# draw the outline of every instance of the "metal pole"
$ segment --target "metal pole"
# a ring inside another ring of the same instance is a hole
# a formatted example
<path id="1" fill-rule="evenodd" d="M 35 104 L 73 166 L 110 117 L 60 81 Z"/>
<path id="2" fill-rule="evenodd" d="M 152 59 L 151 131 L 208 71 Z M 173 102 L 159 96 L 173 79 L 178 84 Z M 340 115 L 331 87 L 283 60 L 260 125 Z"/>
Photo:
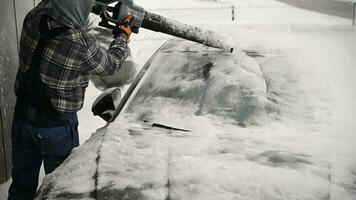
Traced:
<path id="1" fill-rule="evenodd" d="M 16 33 L 17 47 L 18 53 L 19 51 L 19 41 L 20 43 L 19 38 L 19 33 L 18 28 L 17 17 L 16 6 L 16 2 L 17 1 L 13 0 L 13 4 L 14 8 L 13 6 L 14 18 L 15 27 Z"/>
<path id="2" fill-rule="evenodd" d="M 356 16 L 356 1 L 354 0 L 352 4 L 353 4 L 352 9 L 352 26 L 356 26 L 355 25 L 356 21 L 355 23 L 356 19 L 355 20 Z"/>
<path id="3" fill-rule="evenodd" d="M 231 6 L 232 12 L 232 21 L 235 21 L 235 6 Z"/>

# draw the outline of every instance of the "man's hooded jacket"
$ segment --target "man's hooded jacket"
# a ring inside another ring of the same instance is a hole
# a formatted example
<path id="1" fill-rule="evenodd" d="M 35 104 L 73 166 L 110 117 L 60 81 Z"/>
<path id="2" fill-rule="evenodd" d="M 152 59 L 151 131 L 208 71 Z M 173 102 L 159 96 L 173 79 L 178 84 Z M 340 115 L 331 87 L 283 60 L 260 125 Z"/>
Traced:
<path id="1" fill-rule="evenodd" d="M 128 53 L 127 36 L 122 34 L 115 38 L 108 51 L 102 49 L 92 34 L 88 33 L 84 27 L 93 4 L 93 0 L 43 0 L 39 5 L 28 13 L 25 18 L 20 42 L 19 65 L 15 86 L 15 93 L 19 98 L 19 87 L 22 79 L 31 64 L 32 59 L 36 46 L 40 37 L 39 28 L 40 20 L 43 15 L 47 16 L 47 23 L 49 30 L 60 27 L 69 27 L 67 31 L 49 41 L 44 50 L 41 63 L 39 67 L 40 77 L 42 81 L 47 87 L 51 95 L 51 103 L 55 109 L 61 112 L 75 112 L 81 109 L 83 105 L 85 90 L 88 85 L 88 74 L 105 75 L 111 74 L 119 69 L 126 58 Z"/>

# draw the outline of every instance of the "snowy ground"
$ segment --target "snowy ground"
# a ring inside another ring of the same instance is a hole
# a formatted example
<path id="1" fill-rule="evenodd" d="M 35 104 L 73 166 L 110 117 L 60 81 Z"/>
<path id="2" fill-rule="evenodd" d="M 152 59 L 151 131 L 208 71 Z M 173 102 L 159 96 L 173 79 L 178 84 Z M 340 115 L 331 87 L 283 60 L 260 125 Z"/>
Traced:
<path id="1" fill-rule="evenodd" d="M 290 190 L 303 191 L 309 187 L 313 191 L 318 189 L 315 185 L 321 184 L 321 188 L 330 187 L 331 199 L 355 199 L 356 171 L 356 159 L 354 159 L 356 152 L 354 145 L 356 141 L 356 126 L 354 122 L 356 118 L 356 91 L 355 87 L 356 83 L 356 59 L 352 53 L 356 51 L 356 35 L 354 30 L 347 28 L 337 29 L 322 27 L 318 30 L 309 26 L 305 28 L 301 27 L 296 28 L 288 25 L 265 25 L 251 26 L 247 28 L 227 27 L 218 27 L 234 39 L 239 47 L 273 54 L 280 53 L 289 58 L 288 63 L 293 63 L 293 66 L 284 66 L 290 68 L 289 75 L 295 73 L 293 77 L 286 77 L 277 71 L 273 72 L 273 65 L 281 69 L 280 63 L 276 63 L 272 60 L 267 63 L 260 62 L 259 64 L 272 66 L 266 69 L 273 73 L 275 81 L 285 81 L 287 86 L 289 81 L 297 81 L 299 90 L 295 91 L 285 91 L 289 96 L 292 106 L 296 98 L 297 107 L 289 108 L 285 111 L 289 116 L 282 119 L 282 123 L 273 123 L 266 126 L 245 130 L 245 134 L 252 134 L 267 143 L 276 144 L 275 152 L 281 149 L 297 152 L 302 152 L 306 150 L 312 155 L 328 162 L 324 164 L 329 168 L 331 185 L 326 187 L 325 182 L 315 179 L 311 180 L 309 175 L 296 180 L 306 179 L 307 185 L 300 183 Z M 90 110 L 93 100 L 100 92 L 91 86 L 88 90 L 85 106 L 79 114 L 81 138 L 81 142 L 85 141 L 99 127 L 103 126 L 104 122 L 100 119 L 92 116 Z M 187 7 L 216 6 L 216 2 L 184 0 L 179 1 L 171 0 L 159 1 L 137 0 L 136 2 L 147 8 Z M 259 180 L 269 178 L 265 182 L 272 185 L 288 184 L 287 179 L 282 178 L 283 170 L 262 171 L 265 169 L 260 167 L 255 172 L 240 178 L 250 179 L 255 178 Z M 271 0 L 233 1 L 237 3 L 264 5 L 280 5 L 281 3 Z M 143 64 L 154 49 L 144 51 L 140 50 L 134 53 L 139 64 Z M 0 190 L 0 199 L 5 199 L 5 193 L 7 185 L 1 185 Z M 265 163 L 269 155 L 263 155 L 259 158 L 255 157 L 256 162 Z M 245 165 L 238 168 L 243 171 L 256 166 Z M 226 190 L 235 190 L 237 185 L 232 182 Z M 259 192 L 265 193 L 267 191 L 252 191 L 257 197 Z M 326 172 L 320 171 L 320 177 L 324 177 Z M 311 169 L 311 173 L 315 173 L 315 170 Z M 280 182 L 273 182 L 273 180 L 280 180 Z M 276 172 L 281 174 L 278 178 Z M 295 176 L 300 176 L 296 171 Z M 288 102 L 284 102 L 288 108 Z M 339 187 L 344 184 L 344 188 Z"/>

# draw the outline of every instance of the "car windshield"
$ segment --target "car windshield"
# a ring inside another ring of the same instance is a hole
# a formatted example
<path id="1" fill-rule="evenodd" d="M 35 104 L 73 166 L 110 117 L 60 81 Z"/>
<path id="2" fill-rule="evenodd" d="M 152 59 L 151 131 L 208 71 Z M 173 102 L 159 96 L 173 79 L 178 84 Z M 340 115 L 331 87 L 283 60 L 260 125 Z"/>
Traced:
<path id="1" fill-rule="evenodd" d="M 242 125 L 253 122 L 254 117 L 265 110 L 266 86 L 262 73 L 253 59 L 239 52 L 233 54 L 216 49 L 209 48 L 189 42 L 180 40 L 176 40 L 167 44 L 158 52 L 154 61 L 152 62 L 149 70 L 140 84 L 139 88 L 130 102 L 126 112 L 130 114 L 130 119 L 141 121 L 155 121 L 157 117 L 161 118 L 167 112 L 185 115 L 194 115 L 198 116 L 207 115 L 213 115 L 222 117 Z"/>

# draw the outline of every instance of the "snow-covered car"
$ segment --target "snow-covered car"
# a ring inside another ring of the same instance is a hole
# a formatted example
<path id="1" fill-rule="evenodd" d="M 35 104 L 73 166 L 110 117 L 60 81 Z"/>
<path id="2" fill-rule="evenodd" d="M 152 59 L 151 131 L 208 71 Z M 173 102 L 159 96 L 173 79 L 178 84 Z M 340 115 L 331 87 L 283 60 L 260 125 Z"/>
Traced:
<path id="1" fill-rule="evenodd" d="M 286 56 L 277 51 L 239 50 L 236 46 L 234 54 L 186 41 L 172 40 L 164 45 L 152 56 L 126 94 L 115 114 L 117 118 L 111 123 L 97 131 L 87 142 L 75 149 L 67 160 L 54 172 L 46 177 L 38 193 L 38 199 L 72 199 L 179 200 L 277 199 L 330 199 L 331 191 L 341 193 L 346 189 L 347 178 L 331 183 L 331 163 L 327 154 L 311 141 L 315 136 L 306 134 L 314 121 L 309 105 L 298 83 L 298 75 Z"/>

